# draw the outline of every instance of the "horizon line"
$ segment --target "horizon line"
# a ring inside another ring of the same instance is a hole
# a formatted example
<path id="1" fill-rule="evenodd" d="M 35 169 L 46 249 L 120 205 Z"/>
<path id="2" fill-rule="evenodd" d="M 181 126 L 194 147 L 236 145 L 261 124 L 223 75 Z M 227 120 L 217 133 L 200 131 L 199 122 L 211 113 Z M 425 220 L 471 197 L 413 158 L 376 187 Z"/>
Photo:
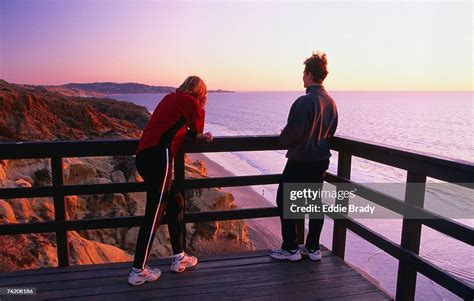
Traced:
<path id="1" fill-rule="evenodd" d="M 474 92 L 474 88 L 473 90 L 343 90 L 339 89 L 335 90 L 329 89 L 325 89 L 331 92 Z M 302 90 L 234 90 L 234 92 L 300 92 L 305 90 L 305 88 L 300 89 Z"/>
<path id="2" fill-rule="evenodd" d="M 464 89 L 458 90 L 453 89 L 441 90 L 428 90 L 420 89 L 422 90 L 410 89 L 406 90 L 402 89 L 373 90 L 367 89 L 355 89 L 357 90 L 349 89 L 339 89 L 333 90 L 325 87 L 328 91 L 335 92 L 474 92 L 474 89 L 468 90 Z M 60 84 L 40 84 L 22 83 L 18 83 L 10 82 L 4 79 L 0 78 L 2 80 L 8 83 L 13 84 L 21 85 L 44 86 L 61 86 L 69 84 L 87 84 L 104 83 L 127 84 L 138 84 L 159 87 L 178 88 L 173 86 L 167 85 L 162 85 L 148 84 L 137 82 L 130 81 L 126 82 L 101 81 L 81 82 L 71 82 Z M 238 90 L 219 88 L 207 89 L 210 91 L 215 91 L 219 90 L 234 92 L 297 92 L 301 92 L 305 90 L 304 86 L 300 89 L 292 90 L 265 90 L 267 89 L 259 90 Z M 163 94 L 161 93 L 148 93 L 151 94 Z M 222 92 L 227 93 L 229 92 Z"/>

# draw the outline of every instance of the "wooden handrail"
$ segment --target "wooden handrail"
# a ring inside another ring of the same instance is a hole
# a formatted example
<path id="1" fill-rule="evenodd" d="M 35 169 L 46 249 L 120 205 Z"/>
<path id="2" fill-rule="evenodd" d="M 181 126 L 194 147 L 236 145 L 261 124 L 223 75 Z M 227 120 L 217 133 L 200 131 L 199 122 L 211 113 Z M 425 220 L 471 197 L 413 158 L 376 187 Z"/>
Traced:
<path id="1" fill-rule="evenodd" d="M 472 286 L 420 257 L 418 253 L 421 234 L 421 225 L 425 225 L 472 246 L 474 242 L 474 232 L 471 228 L 423 209 L 423 198 L 414 199 L 407 189 L 406 202 L 373 190 L 350 180 L 352 156 L 358 157 L 408 171 L 407 182 L 423 182 L 427 176 L 474 189 L 474 164 L 467 162 L 430 156 L 386 146 L 334 136 L 332 143 L 332 149 L 339 152 L 338 175 L 327 173 L 326 181 L 330 183 L 349 183 L 358 188 L 357 195 L 400 214 L 410 211 L 416 213 L 421 219 L 403 219 L 402 244 L 396 244 L 345 215 L 337 214 L 328 214 L 330 218 L 335 218 L 333 237 L 333 253 L 344 259 L 347 228 L 364 239 L 385 251 L 399 260 L 396 300 L 413 300 L 416 286 L 416 272 L 421 273 L 464 299 L 472 299 L 474 295 Z M 76 195 L 135 192 L 144 190 L 144 183 L 117 183 L 86 185 L 64 185 L 63 178 L 62 158 L 71 157 L 134 155 L 139 140 L 101 140 L 99 141 L 60 141 L 50 142 L 0 143 L 0 159 L 18 159 L 47 158 L 51 159 L 53 185 L 45 187 L 17 188 L 0 188 L 0 199 L 30 197 L 54 197 L 55 220 L 46 222 L 0 225 L 0 235 L 52 232 L 56 232 L 59 266 L 69 265 L 67 231 L 140 226 L 143 216 L 122 217 L 82 220 L 66 220 L 64 198 L 68 195 Z M 193 179 L 184 179 L 184 153 L 247 151 L 280 150 L 277 136 L 239 136 L 237 137 L 216 137 L 212 143 L 199 143 L 189 140 L 185 142 L 175 159 L 175 186 L 178 191 L 200 188 L 275 184 L 281 181 L 281 174 Z M 185 213 L 185 223 L 278 216 L 278 211 L 276 207 L 207 212 Z M 300 222 L 298 237 L 303 238 L 304 228 Z M 346 206 L 349 201 L 345 200 L 341 204 Z"/>

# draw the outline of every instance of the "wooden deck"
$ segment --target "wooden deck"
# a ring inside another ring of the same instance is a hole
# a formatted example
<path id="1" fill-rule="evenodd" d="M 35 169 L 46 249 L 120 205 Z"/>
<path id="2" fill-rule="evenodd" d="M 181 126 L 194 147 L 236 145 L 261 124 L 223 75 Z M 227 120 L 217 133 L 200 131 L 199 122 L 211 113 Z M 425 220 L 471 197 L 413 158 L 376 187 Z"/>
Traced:
<path id="1" fill-rule="evenodd" d="M 128 285 L 127 278 L 131 263 L 106 264 L 42 269 L 0 273 L 0 287 L 21 287 L 36 288 L 37 296 L 8 297 L 0 295 L 0 300 L 36 300 L 40 299 L 99 300 L 141 300 L 145 299 L 176 300 L 286 300 L 293 298 L 297 300 L 391 300 L 388 296 L 340 259 L 325 249 L 322 262 L 314 262 L 304 259 L 300 262 L 277 261 L 270 258 L 265 251 L 261 251 L 228 255 L 217 255 L 201 257 L 198 266 L 181 274 L 172 273 L 169 269 L 170 259 L 150 261 L 150 266 L 162 269 L 162 277 L 156 282 L 134 287 Z"/>

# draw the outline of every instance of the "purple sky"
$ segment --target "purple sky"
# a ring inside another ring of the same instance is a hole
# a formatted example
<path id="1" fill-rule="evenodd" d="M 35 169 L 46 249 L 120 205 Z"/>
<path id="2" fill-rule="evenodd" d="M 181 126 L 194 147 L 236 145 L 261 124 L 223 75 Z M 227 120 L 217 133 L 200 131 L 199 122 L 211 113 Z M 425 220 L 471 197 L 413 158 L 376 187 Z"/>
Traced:
<path id="1" fill-rule="evenodd" d="M 328 54 L 330 72 L 325 85 L 334 90 L 472 90 L 472 5 L 470 1 L 454 3 L 449 2 L 407 1 L 373 2 L 352 1 L 341 2 L 265 3 L 260 1 L 219 3 L 199 1 L 187 2 L 140 1 L 21 1 L 1 0 L 0 5 L 0 78 L 16 83 L 59 84 L 70 82 L 116 81 L 177 86 L 187 75 L 196 74 L 205 79 L 209 87 L 237 90 L 301 90 L 302 61 L 314 50 L 320 49 Z"/>

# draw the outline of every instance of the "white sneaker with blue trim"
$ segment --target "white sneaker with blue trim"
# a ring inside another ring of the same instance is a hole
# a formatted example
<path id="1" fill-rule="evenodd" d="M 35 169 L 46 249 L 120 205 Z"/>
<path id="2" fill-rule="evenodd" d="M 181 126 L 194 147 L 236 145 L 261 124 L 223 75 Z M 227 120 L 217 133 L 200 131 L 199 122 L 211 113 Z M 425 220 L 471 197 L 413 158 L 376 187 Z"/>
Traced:
<path id="1" fill-rule="evenodd" d="M 281 260 L 300 261 L 302 257 L 298 249 L 288 251 L 280 248 L 276 249 L 272 249 L 269 253 L 270 256 L 275 259 Z"/>
<path id="2" fill-rule="evenodd" d="M 159 279 L 161 275 L 161 271 L 157 268 L 153 269 L 147 266 L 146 265 L 145 269 L 141 270 L 134 268 L 132 268 L 132 269 L 129 276 L 128 281 L 129 284 L 135 286 L 143 284 L 146 282 L 151 282 L 155 281 Z"/>
<path id="3" fill-rule="evenodd" d="M 322 257 L 321 252 L 320 250 L 313 250 L 308 248 L 304 245 L 299 245 L 299 251 L 301 254 L 310 257 L 308 258 L 314 261 L 318 261 L 321 260 Z"/>
<path id="4" fill-rule="evenodd" d="M 184 252 L 180 253 L 172 256 L 172 261 L 171 270 L 178 273 L 182 272 L 186 270 L 186 268 L 191 268 L 197 265 L 198 261 L 198 259 L 194 256 L 190 256 Z"/>

